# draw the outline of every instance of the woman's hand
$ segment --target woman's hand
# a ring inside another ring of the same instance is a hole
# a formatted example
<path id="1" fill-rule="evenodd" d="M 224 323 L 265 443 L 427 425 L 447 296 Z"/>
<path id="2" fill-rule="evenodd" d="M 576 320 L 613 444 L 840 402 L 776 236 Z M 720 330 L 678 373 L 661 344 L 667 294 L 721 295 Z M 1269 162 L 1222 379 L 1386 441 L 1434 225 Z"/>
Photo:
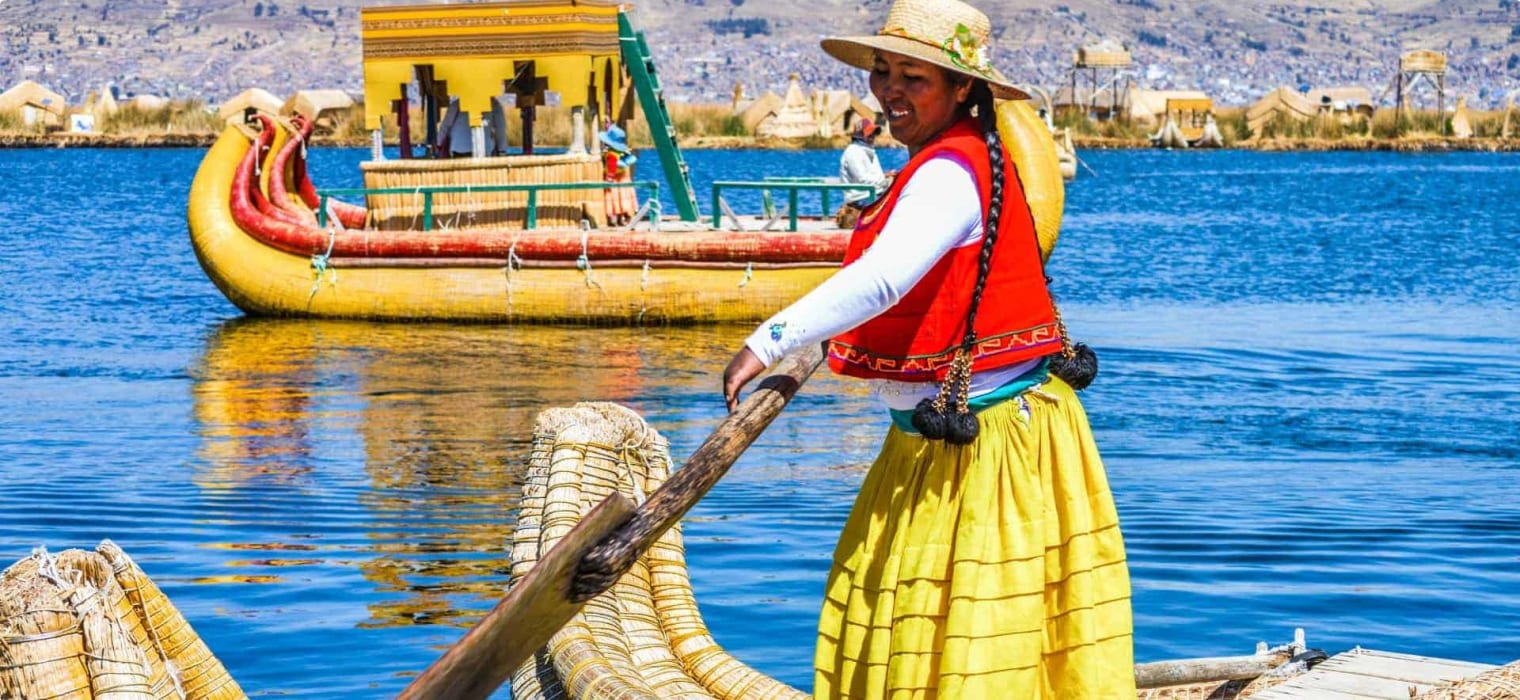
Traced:
<path id="1" fill-rule="evenodd" d="M 731 414 L 738 406 L 738 396 L 741 389 L 749 382 L 765 370 L 765 366 L 760 359 L 746 346 L 735 355 L 725 369 L 723 376 L 723 391 L 728 410 Z"/>

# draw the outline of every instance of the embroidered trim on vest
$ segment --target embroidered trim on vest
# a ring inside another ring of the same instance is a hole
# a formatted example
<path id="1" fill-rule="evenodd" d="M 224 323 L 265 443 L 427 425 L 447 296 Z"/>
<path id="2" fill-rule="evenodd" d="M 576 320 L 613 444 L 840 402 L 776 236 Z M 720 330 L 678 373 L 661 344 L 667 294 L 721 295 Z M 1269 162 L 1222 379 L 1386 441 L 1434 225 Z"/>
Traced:
<path id="1" fill-rule="evenodd" d="M 837 341 L 829 341 L 829 356 L 851 365 L 864 367 L 876 373 L 899 375 L 904 378 L 932 375 L 952 362 L 959 343 L 935 354 L 906 356 L 885 356 Z M 1008 352 L 1047 346 L 1059 347 L 1061 340 L 1056 324 L 1049 323 L 1032 328 L 1005 333 L 978 340 L 972 348 L 973 361 L 986 359 Z"/>

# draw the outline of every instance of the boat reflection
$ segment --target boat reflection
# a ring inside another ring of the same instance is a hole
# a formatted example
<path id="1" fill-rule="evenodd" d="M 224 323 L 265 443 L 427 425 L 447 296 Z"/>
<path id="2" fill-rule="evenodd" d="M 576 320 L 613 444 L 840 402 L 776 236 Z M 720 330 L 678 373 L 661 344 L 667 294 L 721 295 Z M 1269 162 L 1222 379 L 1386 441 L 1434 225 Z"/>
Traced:
<path id="1" fill-rule="evenodd" d="M 278 532 L 244 527 L 245 537 L 281 540 L 209 545 L 216 549 L 284 551 L 301 542 L 299 559 L 245 559 L 234 565 L 280 568 L 289 578 L 291 565 L 355 566 L 372 588 L 352 593 L 366 600 L 370 618 L 359 625 L 470 624 L 501 593 L 509 568 L 507 550 L 534 418 L 543 409 L 588 400 L 608 400 L 649 407 L 676 424 L 705 425 L 716 410 L 716 349 L 734 344 L 737 331 L 540 328 L 236 319 L 213 331 L 194 373 L 194 414 L 201 437 L 194 483 L 207 495 L 273 510 Z M 247 576 L 243 579 L 290 586 L 282 580 Z"/>

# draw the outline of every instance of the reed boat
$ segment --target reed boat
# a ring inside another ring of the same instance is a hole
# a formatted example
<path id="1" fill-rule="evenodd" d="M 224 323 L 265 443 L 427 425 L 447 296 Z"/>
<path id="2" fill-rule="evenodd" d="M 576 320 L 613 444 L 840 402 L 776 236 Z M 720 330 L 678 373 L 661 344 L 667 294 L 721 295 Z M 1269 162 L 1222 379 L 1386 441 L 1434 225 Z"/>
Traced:
<path id="1" fill-rule="evenodd" d="M 264 117 L 251 126 L 228 127 L 205 156 L 190 193 L 189 222 L 192 245 L 205 272 L 229 300 L 250 315 L 368 319 L 612 323 L 758 321 L 806 292 L 838 268 L 848 236 L 847 231 L 709 231 L 660 225 L 658 230 L 499 227 L 485 229 L 375 230 L 368 209 L 329 203 L 326 226 L 319 223 L 318 204 L 298 152 L 311 125 Z"/>
<path id="2" fill-rule="evenodd" d="M 818 219 L 815 230 L 773 231 L 754 219 L 746 230 L 719 229 L 709 225 L 654 220 L 641 227 L 525 227 L 520 220 L 482 228 L 377 228 L 375 211 L 329 198 L 324 204 L 307 171 L 304 151 L 313 123 L 298 116 L 288 119 L 260 115 L 250 123 L 227 128 L 204 158 L 191 189 L 189 223 L 192 245 L 204 270 L 229 300 L 250 315 L 405 320 L 616 324 L 631 323 L 758 322 L 801 296 L 832 273 L 841 262 L 849 234 Z M 1053 141 L 1028 106 L 1013 102 L 1003 106 L 1003 132 L 1014 146 L 1043 235 L 1055 236 L 1064 194 Z M 472 212 L 454 209 L 456 218 Z"/>
<path id="3" fill-rule="evenodd" d="M 1220 148 L 1224 146 L 1224 138 L 1213 115 L 1213 105 L 1211 100 L 1206 98 L 1171 98 L 1166 101 L 1163 123 L 1156 133 L 1148 136 L 1154 146 L 1167 149 L 1210 148 Z"/>
<path id="4" fill-rule="evenodd" d="M 376 7 L 363 9 L 365 119 L 374 143 L 361 190 L 318 190 L 307 173 L 306 145 L 321 116 L 294 104 L 292 114 L 270 115 L 251 108 L 244 122 L 227 127 L 206 155 L 191 188 L 188 207 L 191 242 L 204 271 L 228 299 L 249 315 L 398 320 L 605 324 L 759 322 L 828 278 L 841 262 L 850 233 L 834 226 L 829 196 L 866 187 L 804 177 L 718 180 L 706 214 L 700 210 L 643 35 L 635 28 L 627 6 L 608 0 L 536 0 L 516 2 Z M 1043 237 L 1056 235 L 1064 197 L 1054 139 L 1031 107 L 1021 102 L 1000 107 L 1003 135 L 1018 165 Z M 605 155 L 620 151 L 599 124 L 628 125 L 637 105 L 648 123 L 664 180 L 613 181 Z M 571 145 L 563 153 L 534 150 L 535 114 L 552 93 L 570 109 Z M 736 215 L 722 194 L 755 189 L 781 203 L 761 214 Z M 388 125 L 399 129 L 399 158 L 387 158 L 381 134 Z M 509 122 L 519 132 L 521 152 L 504 152 Z M 420 119 L 426 143 L 413 144 L 411 124 Z M 660 209 L 662 186 L 676 209 L 667 216 Z M 815 217 L 800 211 L 816 198 L 822 205 Z M 343 197 L 363 197 L 363 205 L 343 203 Z"/>

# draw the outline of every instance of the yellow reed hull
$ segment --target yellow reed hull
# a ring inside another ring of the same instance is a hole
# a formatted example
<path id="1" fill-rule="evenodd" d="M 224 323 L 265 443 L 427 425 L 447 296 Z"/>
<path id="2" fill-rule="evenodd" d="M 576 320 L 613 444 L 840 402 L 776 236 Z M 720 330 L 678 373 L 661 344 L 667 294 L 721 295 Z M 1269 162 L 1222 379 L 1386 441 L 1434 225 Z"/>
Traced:
<path id="1" fill-rule="evenodd" d="M 311 259 L 272 248 L 242 230 L 232 216 L 229 198 L 237 165 L 251 144 L 245 133 L 230 129 L 217 140 L 204 159 L 191 188 L 188 219 L 192 245 L 205 272 L 227 298 L 246 313 L 263 316 L 340 318 L 378 320 L 438 320 L 475 322 L 572 323 L 601 324 L 759 322 L 811 290 L 837 269 L 829 266 L 777 269 L 612 268 L 593 265 L 591 270 L 530 268 L 510 271 L 493 267 L 375 267 L 331 269 L 319 276 Z"/>

